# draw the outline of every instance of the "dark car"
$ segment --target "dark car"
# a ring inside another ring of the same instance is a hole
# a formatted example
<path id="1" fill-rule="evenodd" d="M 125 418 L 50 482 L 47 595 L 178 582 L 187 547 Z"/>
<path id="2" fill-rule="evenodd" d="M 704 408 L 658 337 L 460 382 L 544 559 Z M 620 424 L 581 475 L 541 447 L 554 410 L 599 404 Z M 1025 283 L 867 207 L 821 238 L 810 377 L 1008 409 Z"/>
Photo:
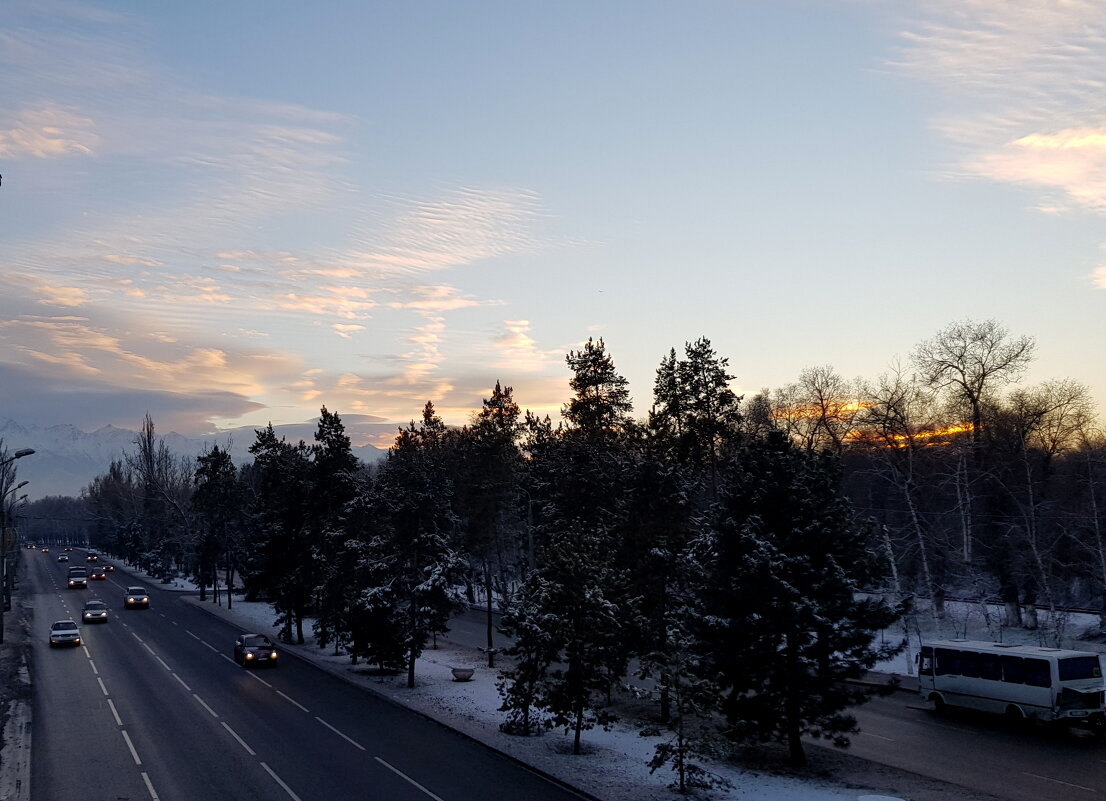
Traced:
<path id="1" fill-rule="evenodd" d="M 116 569 L 113 563 L 103 563 L 103 569 L 107 572 L 115 572 Z"/>
<path id="2" fill-rule="evenodd" d="M 57 562 L 69 562 L 69 556 L 63 553 L 57 557 Z"/>
<path id="3" fill-rule="evenodd" d="M 149 609 L 149 596 L 143 587 L 128 587 L 124 599 L 124 607 L 127 609 Z"/>
<path id="4" fill-rule="evenodd" d="M 86 556 L 86 562 L 93 563 L 98 562 L 100 558 L 98 553 L 93 551 L 89 551 Z"/>
<path id="5" fill-rule="evenodd" d="M 107 580 L 107 572 L 105 568 L 101 566 L 90 568 L 89 573 L 89 578 L 92 580 Z"/>
<path id="6" fill-rule="evenodd" d="M 267 636 L 260 634 L 243 634 L 236 639 L 234 650 L 234 658 L 237 663 L 244 666 L 266 664 L 276 666 L 278 658 L 278 652 L 274 644 Z"/>
<path id="7" fill-rule="evenodd" d="M 108 607 L 102 600 L 91 600 L 85 603 L 82 612 L 82 622 L 108 622 Z"/>

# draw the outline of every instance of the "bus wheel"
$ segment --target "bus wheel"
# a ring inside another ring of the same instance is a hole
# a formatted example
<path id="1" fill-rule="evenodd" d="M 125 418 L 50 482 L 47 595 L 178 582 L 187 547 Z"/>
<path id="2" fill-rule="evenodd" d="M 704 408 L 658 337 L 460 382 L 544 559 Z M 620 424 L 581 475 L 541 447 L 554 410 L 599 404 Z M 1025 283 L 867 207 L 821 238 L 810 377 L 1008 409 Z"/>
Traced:
<path id="1" fill-rule="evenodd" d="M 1019 727 L 1025 725 L 1027 720 L 1025 715 L 1021 708 L 1015 705 L 1008 705 L 1003 716 L 1010 725 Z"/>
<path id="2" fill-rule="evenodd" d="M 933 705 L 933 709 L 934 713 L 940 715 L 947 712 L 947 706 L 942 697 L 936 693 L 932 693 L 929 699 Z"/>

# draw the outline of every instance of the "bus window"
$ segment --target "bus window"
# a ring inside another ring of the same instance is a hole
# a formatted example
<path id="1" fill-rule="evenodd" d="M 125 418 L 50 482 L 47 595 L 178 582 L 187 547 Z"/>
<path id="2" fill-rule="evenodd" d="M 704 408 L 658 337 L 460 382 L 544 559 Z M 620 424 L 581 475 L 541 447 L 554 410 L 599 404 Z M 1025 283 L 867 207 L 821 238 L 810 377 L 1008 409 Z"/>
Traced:
<path id="1" fill-rule="evenodd" d="M 960 672 L 960 652 L 954 650 L 942 648 L 936 648 L 936 675 L 958 675 Z"/>
<path id="2" fill-rule="evenodd" d="M 934 661 L 932 648 L 927 647 L 923 647 L 917 658 L 918 668 L 918 672 L 920 676 L 930 676 L 934 675 Z"/>
<path id="3" fill-rule="evenodd" d="M 1024 659 L 1026 672 L 1025 683 L 1036 687 L 1051 687 L 1050 665 L 1047 660 L 1030 658 Z"/>
<path id="4" fill-rule="evenodd" d="M 1080 656 L 1058 660 L 1059 676 L 1060 681 L 1099 678 L 1103 677 L 1098 656 Z"/>
<path id="5" fill-rule="evenodd" d="M 1002 674 L 1001 665 L 998 654 L 981 654 L 980 667 L 980 678 L 984 679 L 997 681 L 1001 680 Z"/>
<path id="6" fill-rule="evenodd" d="M 1002 680 L 1007 683 L 1022 684 L 1026 683 L 1026 668 L 1024 664 L 1025 660 L 1021 657 L 1006 655 L 1001 655 L 1000 660 L 1002 671 Z"/>
<path id="7" fill-rule="evenodd" d="M 966 651 L 961 653 L 961 674 L 967 677 L 978 678 L 980 675 L 980 661 L 981 655 L 976 652 Z"/>

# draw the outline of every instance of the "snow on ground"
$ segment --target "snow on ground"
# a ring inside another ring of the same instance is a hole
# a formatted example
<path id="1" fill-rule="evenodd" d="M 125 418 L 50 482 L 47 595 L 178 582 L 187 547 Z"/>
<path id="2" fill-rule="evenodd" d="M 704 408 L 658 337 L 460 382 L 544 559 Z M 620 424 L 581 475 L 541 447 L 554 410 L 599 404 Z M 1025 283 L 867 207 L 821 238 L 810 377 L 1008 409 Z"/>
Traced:
<path id="1" fill-rule="evenodd" d="M 528 738 L 512 736 L 499 731 L 501 701 L 495 687 L 496 671 L 485 666 L 486 658 L 478 649 L 440 637 L 437 648 L 429 648 L 416 664 L 416 688 L 406 688 L 406 676 L 379 676 L 364 664 L 351 665 L 348 655 L 334 655 L 332 649 L 318 649 L 310 640 L 304 646 L 282 645 L 283 650 L 440 722 L 564 782 L 607 801 L 668 801 L 680 797 L 667 787 L 674 777 L 666 769 L 650 775 L 647 765 L 658 738 L 642 738 L 634 727 L 621 722 L 609 731 L 593 729 L 584 733 L 585 755 L 571 756 L 571 736 L 559 730 Z M 851 789 L 825 780 L 755 772 L 718 764 L 709 767 L 733 783 L 730 790 L 717 790 L 705 795 L 715 800 L 766 801 L 901 801 L 900 797 L 874 794 L 873 790 Z M 275 615 L 268 603 L 247 602 L 234 598 L 231 611 L 226 608 L 225 593 L 217 606 L 209 596 L 206 602 L 189 597 L 198 607 L 232 622 L 244 629 L 276 636 Z M 195 593 L 196 586 L 179 578 L 167 586 L 148 576 L 135 572 L 141 581 L 161 589 Z M 474 667 L 473 679 L 464 683 L 453 680 L 451 667 Z M 906 663 L 899 660 L 880 667 L 888 672 L 906 672 Z M 972 619 L 972 613 L 950 604 L 950 617 Z M 894 642 L 902 637 L 901 628 L 884 634 Z M 933 616 L 918 615 L 924 637 L 926 622 Z M 1008 642 L 1014 630 L 1007 630 Z"/>

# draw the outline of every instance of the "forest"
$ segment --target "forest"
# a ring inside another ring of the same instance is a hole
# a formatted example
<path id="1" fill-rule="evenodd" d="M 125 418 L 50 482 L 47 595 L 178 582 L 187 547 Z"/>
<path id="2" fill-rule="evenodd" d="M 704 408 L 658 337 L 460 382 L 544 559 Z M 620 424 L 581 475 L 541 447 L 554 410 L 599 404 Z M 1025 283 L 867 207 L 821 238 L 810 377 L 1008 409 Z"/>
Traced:
<path id="1" fill-rule="evenodd" d="M 844 681 L 857 678 L 897 648 L 876 643 L 876 633 L 921 612 L 940 616 L 947 598 L 1002 602 L 1007 612 L 994 625 L 1039 628 L 1042 642 L 1057 640 L 1066 607 L 1106 608 L 1106 557 L 1101 500 L 1106 490 L 1106 442 L 1088 388 L 1070 377 L 1023 387 L 1036 345 L 992 320 L 954 322 L 916 346 L 908 360 L 873 380 L 843 378 L 829 365 L 805 369 L 794 383 L 742 398 L 733 393 L 729 362 L 702 337 L 662 356 L 646 416 L 634 417 L 629 388 L 601 338 L 566 354 L 570 390 L 558 421 L 520 409 L 510 387 L 499 382 L 465 426 L 446 426 L 428 400 L 419 419 L 400 429 L 384 461 L 366 466 L 354 457 L 339 414 L 322 407 L 313 443 L 279 440 L 271 426 L 257 431 L 252 463 L 236 465 L 218 445 L 195 459 L 170 453 L 147 415 L 131 451 L 90 482 L 82 498 L 38 501 L 44 519 L 76 503 L 89 523 L 90 544 L 157 573 L 184 572 L 200 584 L 205 599 L 240 585 L 249 600 L 267 600 L 290 643 L 314 637 L 322 647 L 401 672 L 414 684 L 416 659 L 460 603 L 488 610 L 490 665 L 492 609 L 514 642 L 499 673 L 504 729 L 524 736 L 554 726 L 579 734 L 610 719 L 609 695 L 631 676 L 647 683 L 658 729 L 671 733 L 654 762 L 675 769 L 681 789 L 710 781 L 694 759 L 709 754 L 716 739 L 784 743 L 796 764 L 804 760 L 800 738 L 812 734 L 844 745 L 856 729 L 848 710 L 872 691 Z"/>

